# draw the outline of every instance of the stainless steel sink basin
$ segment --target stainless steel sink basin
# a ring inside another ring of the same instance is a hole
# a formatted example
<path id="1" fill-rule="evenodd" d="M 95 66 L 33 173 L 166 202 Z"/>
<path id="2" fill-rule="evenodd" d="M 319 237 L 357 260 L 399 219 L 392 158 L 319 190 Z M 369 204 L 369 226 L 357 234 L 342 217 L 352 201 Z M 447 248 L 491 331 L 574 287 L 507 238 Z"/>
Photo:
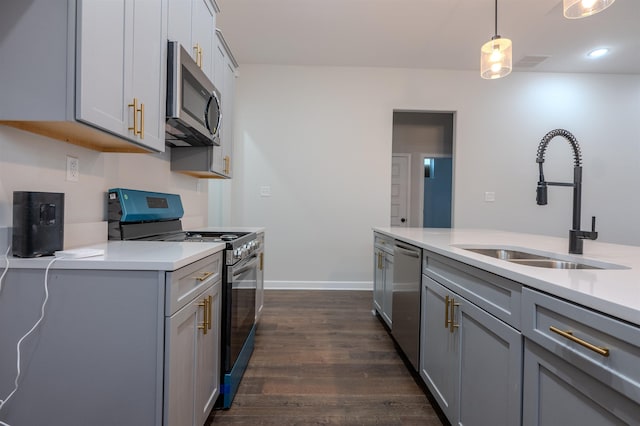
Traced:
<path id="1" fill-rule="evenodd" d="M 575 259 L 548 256 L 515 249 L 511 249 L 496 247 L 459 247 L 467 250 L 476 253 L 517 264 L 542 268 L 561 269 L 629 269 L 624 266 L 594 261 L 586 261 Z"/>

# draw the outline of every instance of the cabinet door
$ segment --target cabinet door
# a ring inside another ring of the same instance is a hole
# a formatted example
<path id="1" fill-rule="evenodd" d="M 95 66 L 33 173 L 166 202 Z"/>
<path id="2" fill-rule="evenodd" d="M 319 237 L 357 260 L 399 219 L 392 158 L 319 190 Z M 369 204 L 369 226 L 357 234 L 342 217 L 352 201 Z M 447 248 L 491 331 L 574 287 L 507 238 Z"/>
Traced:
<path id="1" fill-rule="evenodd" d="M 165 97 L 166 89 L 165 78 L 167 65 L 166 60 L 166 31 L 162 20 L 166 18 L 166 0 L 136 0 L 133 4 L 132 40 L 133 50 L 131 60 L 131 86 L 129 98 L 136 98 L 144 111 L 136 113 L 143 118 L 139 125 L 143 133 L 136 138 L 136 142 L 158 151 L 164 151 L 165 115 Z"/>
<path id="2" fill-rule="evenodd" d="M 192 53 L 196 53 L 196 60 L 205 74 L 212 80 L 213 74 L 213 62 L 214 46 L 215 24 L 215 12 L 210 0 L 194 0 L 191 33 L 191 45 L 184 48 L 188 50 L 191 48 Z M 199 53 L 196 52 L 199 48 Z"/>
<path id="3" fill-rule="evenodd" d="M 214 54 L 214 76 L 213 83 L 220 92 L 222 112 L 222 122 L 220 128 L 220 146 L 213 146 L 212 165 L 211 171 L 222 175 L 226 177 L 231 177 L 232 173 L 231 165 L 232 159 L 232 153 L 233 135 L 232 133 L 235 89 L 235 68 L 231 60 L 219 33 L 216 37 L 216 42 Z"/>
<path id="4" fill-rule="evenodd" d="M 421 315 L 421 331 L 420 374 L 429 389 L 447 418 L 453 423 L 456 417 L 458 400 L 457 400 L 459 377 L 458 361 L 459 357 L 459 341 L 457 332 L 451 333 L 446 323 L 449 313 L 445 301 L 445 297 L 451 295 L 450 291 L 430 278 L 422 274 Z"/>
<path id="5" fill-rule="evenodd" d="M 207 319 L 207 335 L 202 332 L 197 334 L 196 373 L 196 397 L 195 401 L 197 426 L 204 424 L 219 394 L 220 372 L 220 361 L 219 357 L 220 349 L 220 332 L 221 328 L 220 321 L 221 317 L 220 300 L 221 282 L 218 282 L 196 299 L 201 300 L 207 299 L 206 309 L 208 310 Z"/>
<path id="6" fill-rule="evenodd" d="M 80 1 L 78 9 L 76 118 L 157 151 L 164 151 L 164 127 L 165 111 L 164 104 L 166 64 L 166 37 L 163 19 L 166 15 L 166 1 L 144 0 L 131 1 L 117 0 L 98 0 L 94 1 Z"/>
<path id="7" fill-rule="evenodd" d="M 458 415 L 455 424 L 477 425 L 508 426 L 521 424 L 522 358 L 522 336 L 519 332 L 475 305 L 451 292 L 454 299 L 453 303 L 459 303 L 459 307 L 454 305 L 454 319 L 459 325 L 455 332 L 459 335 L 460 345 L 459 367 L 460 371 L 460 386 L 458 400 Z"/>
<path id="8" fill-rule="evenodd" d="M 123 0 L 116 1 L 110 0 L 80 1 L 78 3 L 77 17 L 76 77 L 76 119 L 101 128 L 113 133 L 133 139 L 133 134 L 128 135 L 129 119 L 130 112 L 127 106 L 129 101 L 125 96 L 125 82 L 128 77 L 127 69 L 128 61 L 132 54 L 132 44 L 125 41 L 131 38 L 131 23 L 126 21 L 131 13 L 126 10 L 130 6 Z"/>
<path id="9" fill-rule="evenodd" d="M 191 48 L 192 16 L 193 12 L 193 4 L 195 0 L 168 0 L 168 26 L 167 30 L 168 40 L 180 42 L 178 43 L 185 48 L 185 50 L 193 55 L 194 52 Z"/>
<path id="10" fill-rule="evenodd" d="M 383 312 L 384 296 L 384 256 L 383 251 L 379 249 L 374 249 L 373 263 L 374 269 L 374 284 L 373 298 L 374 308 L 381 316 Z"/>
<path id="11" fill-rule="evenodd" d="M 165 372 L 165 411 L 164 422 L 165 426 L 174 425 L 194 425 L 196 419 L 194 414 L 196 357 L 199 334 L 203 332 L 198 327 L 202 327 L 204 320 L 204 312 L 201 300 L 196 300 L 189 303 L 166 320 L 165 328 L 168 338 L 165 343 L 165 352 L 168 356 Z"/>
<path id="12" fill-rule="evenodd" d="M 383 317 L 389 327 L 392 328 L 393 296 L 393 286 L 394 264 L 394 256 L 389 253 L 383 252 L 383 260 L 384 270 L 383 275 L 384 289 L 383 312 Z"/>
<path id="13" fill-rule="evenodd" d="M 640 406 L 618 392 L 533 342 L 525 338 L 524 364 L 523 425 L 574 425 L 589 426 L 637 424 L 640 417 Z"/>

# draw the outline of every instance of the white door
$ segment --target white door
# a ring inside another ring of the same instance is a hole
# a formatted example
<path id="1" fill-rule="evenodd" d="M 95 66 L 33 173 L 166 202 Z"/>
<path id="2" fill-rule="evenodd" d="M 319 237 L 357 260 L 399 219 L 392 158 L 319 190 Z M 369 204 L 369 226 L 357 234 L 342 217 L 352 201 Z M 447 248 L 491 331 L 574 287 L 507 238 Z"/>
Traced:
<path id="1" fill-rule="evenodd" d="M 409 197 L 410 175 L 410 164 L 411 154 L 392 155 L 391 202 L 391 226 L 401 226 L 405 227 L 409 226 Z"/>

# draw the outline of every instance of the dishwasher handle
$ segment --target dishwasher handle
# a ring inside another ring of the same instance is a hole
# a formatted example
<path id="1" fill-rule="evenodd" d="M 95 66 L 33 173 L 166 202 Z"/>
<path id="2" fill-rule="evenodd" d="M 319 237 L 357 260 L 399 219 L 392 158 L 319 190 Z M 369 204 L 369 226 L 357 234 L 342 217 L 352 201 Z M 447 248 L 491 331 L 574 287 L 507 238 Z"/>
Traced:
<path id="1" fill-rule="evenodd" d="M 410 247 L 402 246 L 396 243 L 394 246 L 394 251 L 396 250 L 405 255 L 416 258 L 420 259 L 420 250 L 416 251 L 415 247 Z"/>

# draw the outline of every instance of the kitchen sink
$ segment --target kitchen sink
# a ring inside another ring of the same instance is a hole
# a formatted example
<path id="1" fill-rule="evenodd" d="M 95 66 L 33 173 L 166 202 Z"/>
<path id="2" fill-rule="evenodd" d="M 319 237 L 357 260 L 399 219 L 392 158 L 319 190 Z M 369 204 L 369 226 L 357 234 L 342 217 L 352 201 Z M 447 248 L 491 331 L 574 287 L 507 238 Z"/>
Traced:
<path id="1" fill-rule="evenodd" d="M 460 247 L 459 247 L 472 252 L 517 264 L 542 268 L 559 269 L 628 269 L 627 267 L 619 265 L 595 261 L 588 261 L 568 257 L 552 256 L 525 251 L 517 249 L 494 247 Z"/>

